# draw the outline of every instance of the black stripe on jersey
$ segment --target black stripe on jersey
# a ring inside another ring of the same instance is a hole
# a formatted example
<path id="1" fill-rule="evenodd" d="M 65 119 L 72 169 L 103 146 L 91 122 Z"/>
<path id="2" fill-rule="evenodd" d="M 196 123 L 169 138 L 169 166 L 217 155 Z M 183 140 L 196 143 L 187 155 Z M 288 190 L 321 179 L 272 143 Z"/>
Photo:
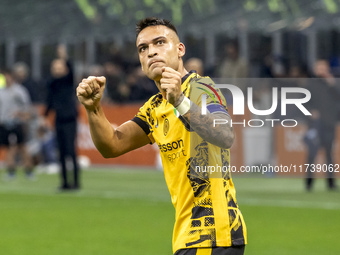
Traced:
<path id="1" fill-rule="evenodd" d="M 213 210 L 213 208 L 211 207 L 195 206 L 192 209 L 192 214 L 191 219 L 198 219 L 205 216 L 212 216 L 214 215 Z"/>
<path id="2" fill-rule="evenodd" d="M 198 73 L 194 70 L 192 70 L 189 72 L 184 76 L 183 76 L 181 81 L 182 83 L 183 84 L 188 77 L 193 73 Z"/>
<path id="3" fill-rule="evenodd" d="M 196 255 L 197 253 L 197 248 L 192 248 L 188 249 L 183 249 L 176 251 L 177 252 L 173 255 Z"/>
<path id="4" fill-rule="evenodd" d="M 152 109 L 158 107 L 162 102 L 163 98 L 161 93 L 157 93 L 159 94 L 154 95 L 151 100 L 151 104 L 150 102 Z"/>
<path id="5" fill-rule="evenodd" d="M 184 126 L 186 130 L 190 132 L 191 131 L 190 128 L 190 124 L 188 123 L 187 122 L 183 117 L 183 116 L 180 115 L 178 118 L 182 123 Z"/>
<path id="6" fill-rule="evenodd" d="M 211 255 L 243 255 L 244 253 L 245 247 L 243 244 L 242 246 L 238 246 L 224 247 L 218 247 L 212 248 L 212 252 Z"/>
<path id="7" fill-rule="evenodd" d="M 186 247 L 187 247 L 199 244 L 205 241 L 210 241 L 210 247 L 215 247 L 216 245 L 216 231 L 213 227 L 212 229 L 207 229 L 208 234 L 204 235 L 200 235 L 200 238 L 198 240 L 188 243 L 186 243 Z M 200 231 L 198 230 L 193 230 L 192 233 Z"/>
<path id="8" fill-rule="evenodd" d="M 147 123 L 140 119 L 141 118 L 135 117 L 131 120 L 133 121 L 143 129 L 143 130 L 146 134 L 147 136 L 150 132 L 150 129 Z"/>
<path id="9" fill-rule="evenodd" d="M 211 251 L 210 255 L 242 255 L 244 254 L 245 246 L 244 245 L 242 246 L 221 247 L 213 247 L 211 250 Z M 174 255 L 197 255 L 197 248 L 191 248 L 187 249 L 182 249 L 177 251 Z"/>

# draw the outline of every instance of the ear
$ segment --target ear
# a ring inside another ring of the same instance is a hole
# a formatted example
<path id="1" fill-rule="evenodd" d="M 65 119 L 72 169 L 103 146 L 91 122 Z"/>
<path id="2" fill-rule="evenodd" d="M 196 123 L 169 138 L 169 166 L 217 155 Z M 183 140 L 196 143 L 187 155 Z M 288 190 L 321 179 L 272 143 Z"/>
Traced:
<path id="1" fill-rule="evenodd" d="M 178 57 L 181 58 L 185 55 L 185 45 L 184 44 L 180 42 L 178 45 Z"/>

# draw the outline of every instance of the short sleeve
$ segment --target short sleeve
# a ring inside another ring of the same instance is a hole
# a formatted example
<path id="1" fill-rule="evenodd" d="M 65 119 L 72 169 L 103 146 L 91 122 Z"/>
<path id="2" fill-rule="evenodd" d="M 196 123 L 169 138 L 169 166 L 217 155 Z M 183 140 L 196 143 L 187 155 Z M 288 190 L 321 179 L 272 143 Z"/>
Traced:
<path id="1" fill-rule="evenodd" d="M 152 129 L 148 121 L 150 116 L 150 112 L 151 108 L 150 107 L 149 102 L 146 102 L 139 110 L 138 112 L 132 120 L 134 122 L 141 127 L 146 134 L 149 138 L 151 142 L 151 144 L 155 142 L 152 132 L 153 134 Z"/>

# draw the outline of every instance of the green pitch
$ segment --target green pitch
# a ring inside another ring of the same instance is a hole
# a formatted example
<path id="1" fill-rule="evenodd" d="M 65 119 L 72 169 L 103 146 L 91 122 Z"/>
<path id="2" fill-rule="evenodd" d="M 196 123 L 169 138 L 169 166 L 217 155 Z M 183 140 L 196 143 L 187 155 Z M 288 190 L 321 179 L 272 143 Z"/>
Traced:
<path id="1" fill-rule="evenodd" d="M 136 170 L 112 168 L 104 169 L 100 168 L 82 172 L 83 189 L 77 192 L 57 193 L 58 176 L 41 174 L 35 182 L 25 180 L 21 171 L 15 181 L 0 182 L 0 253 L 8 255 L 47 255 L 58 255 L 62 254 L 83 255 L 97 254 L 104 255 L 168 255 L 172 254 L 171 248 L 172 228 L 174 221 L 174 212 L 162 173 L 143 169 Z M 324 180 L 317 180 L 315 190 L 311 193 L 305 193 L 302 179 L 248 178 L 234 177 L 237 193 L 238 202 L 245 218 L 248 229 L 248 244 L 245 254 L 274 255 L 294 254 L 299 255 L 325 254 L 332 255 L 340 254 L 339 234 L 340 228 L 340 192 L 326 192 Z"/>

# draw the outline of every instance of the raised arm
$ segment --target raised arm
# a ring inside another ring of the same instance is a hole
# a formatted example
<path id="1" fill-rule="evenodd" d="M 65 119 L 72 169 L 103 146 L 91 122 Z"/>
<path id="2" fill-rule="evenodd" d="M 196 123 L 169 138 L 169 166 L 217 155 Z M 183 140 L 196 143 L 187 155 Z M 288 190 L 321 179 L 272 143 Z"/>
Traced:
<path id="1" fill-rule="evenodd" d="M 208 111 L 206 115 L 201 115 L 201 108 L 195 104 L 191 102 L 191 106 L 189 111 L 182 117 L 189 123 L 191 128 L 196 132 L 205 140 L 212 144 L 216 145 L 221 148 L 227 149 L 231 147 L 234 141 L 235 136 L 234 134 L 233 127 L 230 125 L 231 121 L 231 117 L 228 115 L 220 112 L 216 113 L 209 113 Z M 185 96 L 182 94 L 176 106 L 183 102 Z M 227 123 L 225 124 L 215 124 L 217 123 Z M 215 122 L 213 121 L 219 119 Z"/>
<path id="2" fill-rule="evenodd" d="M 100 104 L 100 100 L 103 94 L 106 80 L 105 77 L 95 77 L 91 76 L 86 79 L 83 79 L 77 88 L 77 95 L 78 99 L 85 107 L 89 123 L 91 135 L 93 141 L 96 147 L 103 157 L 108 158 L 116 157 L 130 151 L 150 143 L 150 140 L 141 127 L 131 120 L 114 129 L 107 119 Z"/>
<path id="3" fill-rule="evenodd" d="M 226 149 L 231 147 L 235 138 L 233 129 L 231 125 L 231 119 L 227 112 L 223 113 L 219 112 L 213 113 L 208 112 L 202 116 L 200 107 L 185 97 L 181 90 L 181 74 L 173 69 L 168 67 L 165 68 L 163 68 L 162 79 L 160 80 L 161 88 L 165 90 L 167 99 L 181 114 L 185 120 L 189 123 L 191 128 L 201 137 L 206 141 L 219 147 Z M 226 124 L 214 124 L 214 119 L 218 119 L 220 123 L 228 123 Z M 186 109 L 182 114 L 180 110 Z"/>

